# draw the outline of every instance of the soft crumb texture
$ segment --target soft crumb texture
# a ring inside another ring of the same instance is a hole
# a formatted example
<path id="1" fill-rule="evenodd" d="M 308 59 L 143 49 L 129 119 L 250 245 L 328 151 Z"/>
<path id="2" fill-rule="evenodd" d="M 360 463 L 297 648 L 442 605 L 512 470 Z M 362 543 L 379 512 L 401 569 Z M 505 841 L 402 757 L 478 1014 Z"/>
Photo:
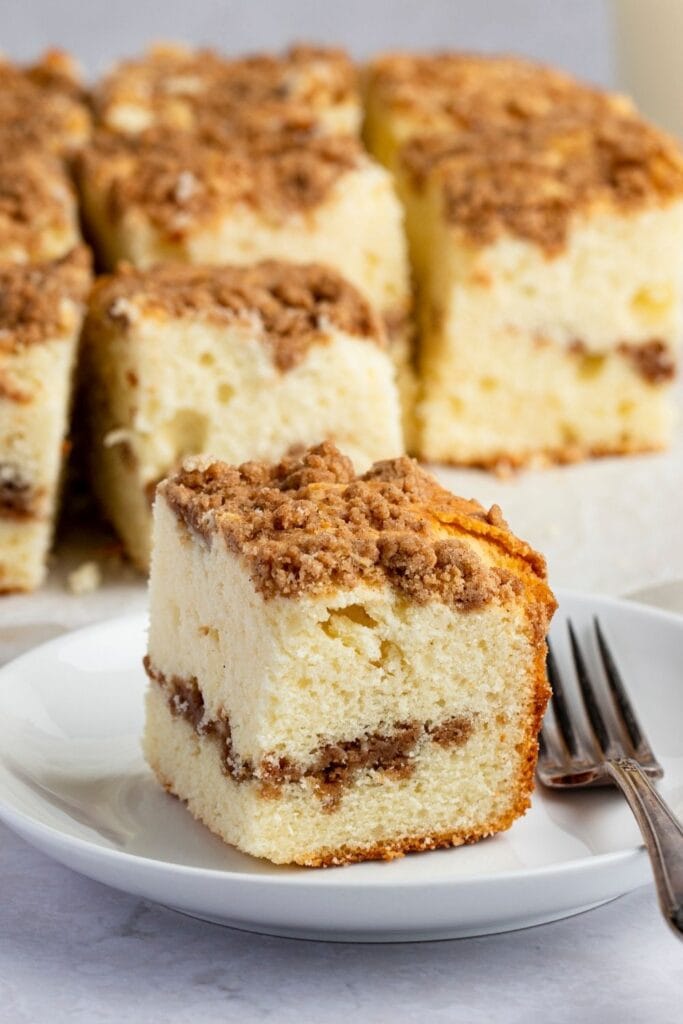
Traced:
<path id="1" fill-rule="evenodd" d="M 0 266 L 0 353 L 12 352 L 72 332 L 76 318 L 81 312 L 81 308 L 87 297 L 91 281 L 91 257 L 88 249 L 82 245 L 60 259 L 41 264 L 31 265 Z"/>
<path id="2" fill-rule="evenodd" d="M 74 595 L 79 596 L 94 592 L 101 586 L 102 580 L 102 574 L 100 566 L 95 561 L 89 561 L 83 563 L 70 573 L 68 574 L 67 583 L 68 590 Z"/>
<path id="3" fill-rule="evenodd" d="M 576 215 L 612 209 L 620 215 L 671 202 L 683 196 L 683 155 L 677 143 L 636 116 L 622 115 L 606 105 L 591 117 L 572 111 L 532 119 L 504 129 L 478 126 L 476 130 L 452 136 L 416 137 L 406 145 L 400 158 L 415 187 L 422 188 L 431 174 L 442 191 L 442 210 L 446 221 L 458 227 L 474 244 L 489 245 L 500 237 L 512 235 L 538 245 L 550 256 L 562 251 Z"/>
<path id="4" fill-rule="evenodd" d="M 634 109 L 625 97 L 605 93 L 582 83 L 560 70 L 514 56 L 445 52 L 433 54 L 396 53 L 376 56 L 366 68 L 366 113 L 365 134 L 371 151 L 384 163 L 393 166 L 402 144 L 415 135 L 442 134 L 453 137 L 461 132 L 478 132 L 482 130 L 515 129 L 534 120 L 573 112 L 590 121 L 597 111 L 608 109 L 624 113 Z"/>
<path id="5" fill-rule="evenodd" d="M 260 54 L 234 59 L 226 58 L 209 49 L 194 50 L 178 45 L 154 46 L 142 57 L 120 63 L 94 90 L 94 106 L 98 121 L 110 130 L 133 134 L 154 126 L 180 131 L 198 131 L 208 126 L 227 135 L 237 132 L 261 133 L 313 127 L 332 132 L 354 133 L 359 129 L 360 109 L 355 70 L 348 56 L 342 50 L 301 45 L 292 47 L 282 55 Z"/>
<path id="6" fill-rule="evenodd" d="M 133 325 L 137 316 L 160 316 L 166 319 L 189 318 L 222 325 L 251 323 L 254 329 L 267 342 L 278 369 L 286 371 L 300 364 L 311 345 L 323 343 L 331 328 L 371 341 L 383 348 L 386 343 L 382 326 L 365 299 L 337 273 L 323 266 L 265 261 L 250 267 L 195 267 L 171 264 L 161 265 L 149 271 L 137 271 L 128 265 L 120 268 L 117 274 L 99 282 L 91 301 L 92 317 L 107 317 L 124 327 Z"/>
<path id="7" fill-rule="evenodd" d="M 0 263 L 38 262 L 59 257 L 78 244 L 79 232 L 76 199 L 70 182 L 59 161 L 49 154 L 36 151 L 4 153 L 0 165 Z"/>
<path id="8" fill-rule="evenodd" d="M 365 159 L 360 144 L 352 137 L 317 137 L 304 132 L 248 137 L 238 136 L 218 141 L 212 130 L 208 130 L 199 137 L 154 129 L 129 139 L 100 132 L 81 157 L 79 171 L 82 182 L 105 190 L 109 216 L 115 221 L 132 209 L 141 209 L 156 228 L 179 237 L 203 222 L 210 221 L 234 205 L 245 204 L 276 218 L 313 209 L 324 202 L 338 179 Z"/>
<path id="9" fill-rule="evenodd" d="M 453 497 L 413 460 L 402 458 L 378 463 L 358 478 L 350 461 L 328 442 L 299 455 L 286 458 L 276 465 L 248 463 L 238 468 L 217 462 L 194 469 L 191 463 L 160 488 L 167 502 L 193 531 L 209 540 L 217 532 L 244 561 L 256 588 L 267 597 L 322 593 L 332 588 L 387 582 L 416 602 L 438 599 L 454 606 L 477 607 L 515 592 L 516 578 L 503 564 L 491 564 L 467 541 L 471 536 L 487 538 L 542 577 L 546 569 L 541 557 L 511 535 L 494 509 L 488 513 L 476 503 Z"/>
<path id="10" fill-rule="evenodd" d="M 19 67 L 6 61 L 0 62 L 0 143 L 3 152 L 15 152 L 38 148 L 62 156 L 70 155 L 84 144 L 90 133 L 90 118 L 85 94 L 76 65 L 68 55 L 60 50 L 47 51 L 35 65 Z"/>

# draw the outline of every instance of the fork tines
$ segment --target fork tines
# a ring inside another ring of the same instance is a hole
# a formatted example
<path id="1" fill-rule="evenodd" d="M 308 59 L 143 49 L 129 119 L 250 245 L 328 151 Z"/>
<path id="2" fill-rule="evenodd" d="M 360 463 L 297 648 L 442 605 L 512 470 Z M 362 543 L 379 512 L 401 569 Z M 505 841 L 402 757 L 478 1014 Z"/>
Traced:
<path id="1" fill-rule="evenodd" d="M 575 771 L 611 759 L 628 757 L 636 759 L 651 777 L 660 777 L 663 773 L 645 736 L 626 691 L 622 677 L 598 619 L 594 616 L 593 625 L 602 673 L 591 672 L 587 658 L 572 622 L 566 620 L 575 674 L 590 730 L 584 728 L 578 716 L 572 713 L 565 686 L 554 651 L 548 641 L 547 671 L 553 694 L 551 704 L 558 737 L 544 724 L 540 737 L 541 759 L 554 762 L 557 767 Z"/>

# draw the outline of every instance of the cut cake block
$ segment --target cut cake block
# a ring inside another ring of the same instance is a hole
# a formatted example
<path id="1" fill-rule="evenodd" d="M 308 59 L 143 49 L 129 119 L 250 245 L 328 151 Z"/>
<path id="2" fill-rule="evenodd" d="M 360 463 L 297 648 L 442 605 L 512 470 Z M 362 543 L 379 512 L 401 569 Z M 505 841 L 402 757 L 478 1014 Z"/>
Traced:
<path id="1" fill-rule="evenodd" d="M 251 264 L 263 258 L 325 263 L 337 269 L 364 292 L 390 324 L 403 323 L 410 312 L 410 291 L 401 210 L 390 175 L 366 155 L 358 141 L 350 137 L 320 137 L 298 132 L 255 138 L 233 138 L 229 145 L 218 145 L 214 139 L 153 131 L 129 139 L 100 133 L 78 163 L 85 214 L 105 265 L 112 270 L 122 258 L 143 269 L 168 259 L 195 264 Z"/>
<path id="2" fill-rule="evenodd" d="M 671 389 L 675 372 L 683 283 L 683 159 L 676 143 L 605 97 L 589 117 L 586 110 L 518 120 L 516 127 L 484 129 L 447 136 L 416 137 L 402 149 L 399 174 L 419 293 L 421 395 L 417 409 L 418 449 L 425 459 L 489 466 L 521 465 L 536 460 L 569 461 L 591 455 L 657 450 L 669 442 L 675 415 Z"/>
<path id="3" fill-rule="evenodd" d="M 339 49 L 297 45 L 280 55 L 260 54 L 237 58 L 228 58 L 210 50 L 167 44 L 154 46 L 142 57 L 122 62 L 95 87 L 93 99 L 97 120 L 110 131 L 134 134 L 156 126 L 177 131 L 195 131 L 208 125 L 227 134 L 238 132 L 269 132 L 300 128 L 311 128 L 335 134 L 359 134 L 361 109 L 355 68 L 347 55 Z"/>
<path id="4" fill-rule="evenodd" d="M 450 52 L 427 54 L 394 52 L 377 55 L 364 70 L 365 112 L 364 134 L 369 148 L 379 161 L 394 170 L 402 145 L 416 135 L 443 134 L 451 136 L 463 132 L 515 127 L 521 121 L 570 110 L 576 113 L 604 103 L 604 93 L 580 82 L 558 69 L 513 56 Z M 614 94 L 610 101 L 624 111 L 633 109 L 629 99 Z"/>
<path id="5" fill-rule="evenodd" d="M 0 264 L 44 262 L 64 255 L 78 245 L 80 237 L 76 199 L 71 183 L 59 160 L 47 153 L 36 150 L 29 150 L 15 154 L 4 154 L 0 162 Z"/>
<path id="6" fill-rule="evenodd" d="M 12 155 L 27 149 L 38 149 L 60 156 L 70 156 L 86 142 L 90 134 L 91 119 L 78 68 L 69 55 L 59 50 L 49 50 L 33 65 L 22 67 L 0 59 L 0 153 Z"/>
<path id="7" fill-rule="evenodd" d="M 33 265 L 0 266 L 0 592 L 31 590 L 42 582 L 56 514 L 59 480 L 64 456 L 73 370 L 82 315 L 90 280 L 89 253 L 83 246 L 57 261 Z"/>
<path id="8" fill-rule="evenodd" d="M 324 263 L 336 269 L 361 290 L 384 320 L 407 407 L 412 389 L 411 338 L 411 296 L 402 210 L 390 174 L 367 156 L 358 141 L 350 137 L 314 136 L 299 132 L 252 138 L 233 138 L 228 145 L 211 138 L 150 131 L 131 139 L 101 134 L 80 160 L 79 177 L 86 219 L 104 265 L 113 269 L 122 258 L 143 269 L 168 259 L 195 264 L 251 264 L 263 259 Z"/>
<path id="9" fill-rule="evenodd" d="M 144 747 L 148 761 L 162 785 L 186 802 L 192 814 L 223 839 L 248 853 L 276 862 L 323 866 L 466 843 L 508 828 L 527 808 L 533 784 L 538 730 L 549 692 L 545 669 L 545 635 L 555 602 L 546 582 L 544 560 L 509 532 L 498 511 L 452 496 L 408 457 L 380 462 L 360 478 L 334 445 L 326 444 L 275 465 L 248 463 L 238 469 L 210 459 L 193 460 L 157 489 L 150 597 L 151 615 L 146 669 L 150 678 Z"/>
<path id="10" fill-rule="evenodd" d="M 366 300 L 337 273 L 321 266 L 266 262 L 250 267 L 190 267 L 172 263 L 147 271 L 124 270 L 96 284 L 84 336 L 84 384 L 90 409 L 93 472 L 96 492 L 135 562 L 144 570 L 148 565 L 151 529 L 151 501 L 156 484 L 190 454 L 206 451 L 236 463 L 251 459 L 278 460 L 291 447 L 334 438 L 363 469 L 379 457 L 403 452 L 398 395 L 382 326 Z"/>

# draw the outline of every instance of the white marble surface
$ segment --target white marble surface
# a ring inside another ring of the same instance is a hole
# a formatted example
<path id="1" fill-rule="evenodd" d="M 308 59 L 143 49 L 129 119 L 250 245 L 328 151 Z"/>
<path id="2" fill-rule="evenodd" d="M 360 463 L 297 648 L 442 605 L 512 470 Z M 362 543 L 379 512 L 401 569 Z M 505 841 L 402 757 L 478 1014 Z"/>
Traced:
<path id="1" fill-rule="evenodd" d="M 683 946 L 666 930 L 649 887 L 588 914 L 541 928 L 495 937 L 418 945 L 365 947 L 306 943 L 233 932 L 183 917 L 86 880 L 51 862 L 0 826 L 0 1020 L 3 1024 L 169 1022 L 217 1022 L 273 1020 L 276 1024 L 337 1022 L 350 1015 L 357 1022 L 524 1022 L 542 1019 L 551 1022 L 679 1022 L 683 995 Z M 683 432 L 672 452 L 662 456 L 601 462 L 524 475 L 505 482 L 476 472 L 441 471 L 442 478 L 459 492 L 500 503 L 517 531 L 545 550 L 555 585 L 618 593 L 683 577 Z M 101 535 L 78 527 L 60 542 L 49 584 L 41 594 L 5 599 L 0 607 L 0 662 L 39 641 L 90 621 L 145 606 L 144 584 L 116 559 L 104 561 L 104 586 L 94 594 L 77 597 L 65 592 L 64 575 L 85 557 L 101 557 L 106 544 Z M 650 600 L 681 608 L 680 587 L 648 591 Z"/>

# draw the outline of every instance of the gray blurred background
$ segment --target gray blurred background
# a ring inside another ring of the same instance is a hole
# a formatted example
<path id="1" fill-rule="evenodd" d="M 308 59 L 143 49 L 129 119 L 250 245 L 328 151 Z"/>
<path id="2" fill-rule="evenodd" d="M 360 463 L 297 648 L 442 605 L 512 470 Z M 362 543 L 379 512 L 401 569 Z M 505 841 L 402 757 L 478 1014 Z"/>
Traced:
<path id="1" fill-rule="evenodd" d="M 447 48 L 518 52 L 552 62 L 599 84 L 612 84 L 614 76 L 609 0 L 333 0 L 159 0 L 0 0 L 0 49 L 13 59 L 28 60 L 48 45 L 58 45 L 76 54 L 90 76 L 101 72 L 118 57 L 135 53 L 153 40 L 164 39 L 210 45 L 232 53 L 262 49 L 276 49 L 294 40 L 333 42 L 348 47 L 358 58 L 390 47 Z"/>

